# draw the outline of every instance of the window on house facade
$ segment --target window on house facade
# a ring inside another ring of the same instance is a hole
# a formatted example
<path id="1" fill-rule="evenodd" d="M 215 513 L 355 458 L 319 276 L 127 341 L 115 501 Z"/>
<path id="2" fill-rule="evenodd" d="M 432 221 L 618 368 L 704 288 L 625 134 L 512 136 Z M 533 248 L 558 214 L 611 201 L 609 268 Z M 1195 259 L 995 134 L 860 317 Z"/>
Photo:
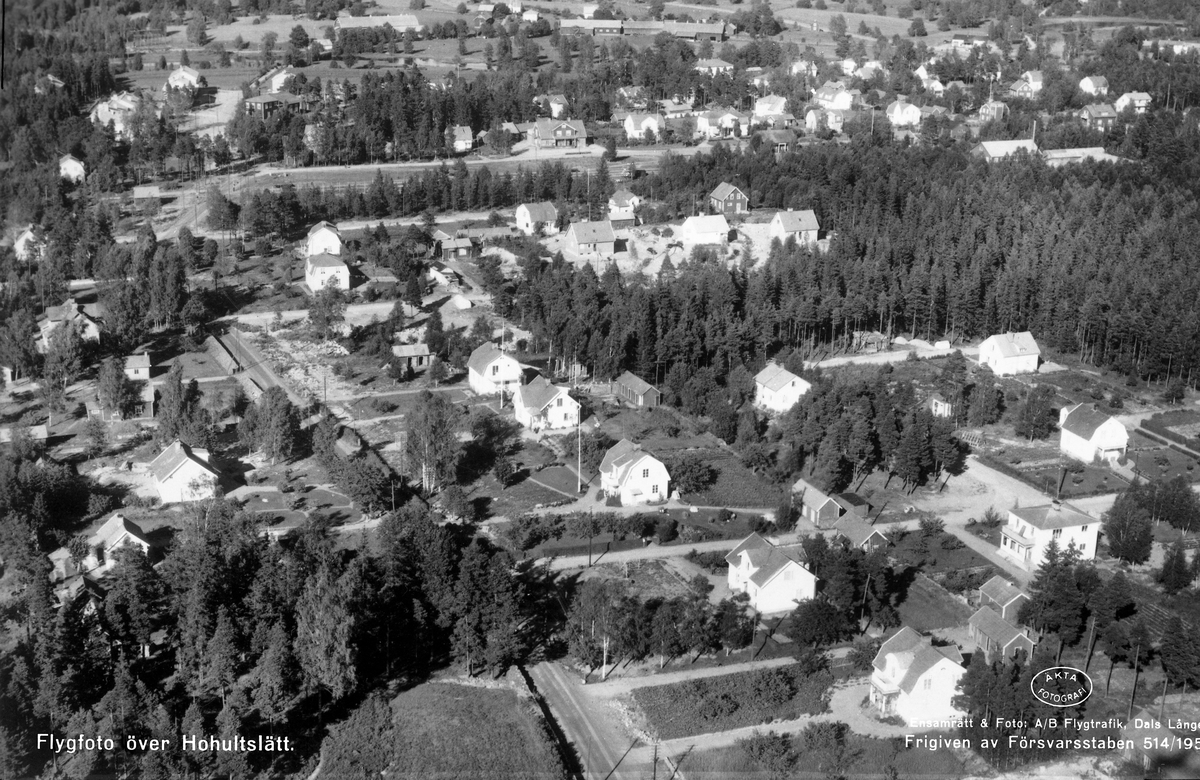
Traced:
<path id="1" fill-rule="evenodd" d="M 652 494 L 658 494 L 659 490 L 658 491 L 658 486 L 657 484 L 653 485 L 651 489 Z"/>
<path id="2" fill-rule="evenodd" d="M 1083 525 L 1081 529 L 1082 532 L 1087 532 L 1089 526 L 1087 525 Z"/>
<path id="3" fill-rule="evenodd" d="M 930 679 L 925 679 L 924 682 L 924 690 L 931 690 L 932 685 L 932 680 Z"/>
<path id="4" fill-rule="evenodd" d="M 642 473 L 642 477 L 644 478 L 648 478 L 649 474 L 649 469 L 644 469 Z"/>
<path id="5" fill-rule="evenodd" d="M 497 376 L 498 372 L 498 366 L 492 366 L 492 374 Z"/>
<path id="6" fill-rule="evenodd" d="M 1061 538 L 1062 533 L 1062 529 L 1054 529 L 1052 534 L 1052 538 L 1056 540 Z"/>

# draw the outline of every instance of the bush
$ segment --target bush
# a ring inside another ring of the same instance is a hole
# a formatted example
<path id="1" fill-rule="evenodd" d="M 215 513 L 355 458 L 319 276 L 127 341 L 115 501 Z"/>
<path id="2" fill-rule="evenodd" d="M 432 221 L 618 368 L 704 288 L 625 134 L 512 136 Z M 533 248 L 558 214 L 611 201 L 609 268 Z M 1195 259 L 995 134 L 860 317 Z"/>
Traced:
<path id="1" fill-rule="evenodd" d="M 655 534 L 660 544 L 666 544 L 676 539 L 678 535 L 678 524 L 675 519 L 668 517 L 664 517 L 656 523 L 655 530 Z"/>
<path id="2" fill-rule="evenodd" d="M 965 544 L 956 536 L 947 532 L 940 538 L 940 545 L 941 549 L 948 551 L 956 550 L 964 548 Z"/>

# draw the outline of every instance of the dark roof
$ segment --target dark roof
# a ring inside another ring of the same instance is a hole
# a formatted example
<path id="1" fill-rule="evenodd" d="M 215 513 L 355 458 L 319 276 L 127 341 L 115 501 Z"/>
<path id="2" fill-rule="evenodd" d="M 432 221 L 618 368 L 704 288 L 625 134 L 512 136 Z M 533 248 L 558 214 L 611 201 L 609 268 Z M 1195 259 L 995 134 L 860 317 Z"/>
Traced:
<path id="1" fill-rule="evenodd" d="M 540 202 L 521 204 L 525 207 L 529 214 L 531 222 L 536 223 L 548 223 L 556 221 L 558 214 L 557 209 L 552 202 Z"/>
<path id="2" fill-rule="evenodd" d="M 889 654 L 897 655 L 903 675 L 898 682 L 899 687 L 907 693 L 911 693 L 922 675 L 942 660 L 949 660 L 953 663 L 962 666 L 962 655 L 955 646 L 934 647 L 930 638 L 923 636 L 910 627 L 904 627 L 882 645 L 873 662 L 873 666 L 882 673 L 886 668 L 886 659 Z"/>
<path id="3" fill-rule="evenodd" d="M 654 386 L 637 376 L 626 370 L 616 379 L 616 383 L 625 387 L 635 394 L 640 395 L 652 390 L 657 390 Z"/>
<path id="4" fill-rule="evenodd" d="M 1003 649 L 1007 649 L 1008 645 L 1019 637 L 1024 636 L 1022 632 L 1004 619 L 994 610 L 989 607 L 982 607 L 971 616 L 968 622 L 970 626 L 974 627 L 985 636 L 994 641 Z"/>
<path id="5" fill-rule="evenodd" d="M 980 588 L 980 593 L 1001 606 L 1006 606 L 1016 599 L 1022 597 L 1028 598 L 1020 589 L 999 575 L 995 575 Z"/>
<path id="6" fill-rule="evenodd" d="M 215 474 L 215 470 L 207 463 L 194 455 L 190 447 L 177 439 L 165 449 L 151 462 L 149 469 L 157 482 L 162 482 L 167 479 L 185 463 L 190 460 L 197 463 L 207 470 Z"/>
<path id="7" fill-rule="evenodd" d="M 321 221 L 312 226 L 306 235 L 312 236 L 311 235 L 324 228 L 330 229 L 336 234 L 340 234 L 339 228 L 334 224 L 327 221 Z"/>
<path id="8" fill-rule="evenodd" d="M 715 199 L 723 201 L 727 199 L 733 192 L 738 192 L 744 199 L 745 196 L 740 189 L 727 182 L 721 182 L 713 191 L 710 196 L 711 199 Z"/>
<path id="9" fill-rule="evenodd" d="M 323 267 L 332 268 L 341 267 L 345 267 L 346 263 L 339 257 L 328 253 L 320 253 L 307 258 L 308 265 L 314 268 Z"/>
<path id="10" fill-rule="evenodd" d="M 848 512 L 833 523 L 833 528 L 836 533 L 842 535 L 855 547 L 860 547 L 873 536 L 878 535 L 886 542 L 886 536 L 878 529 L 874 527 L 855 512 Z"/>
<path id="11" fill-rule="evenodd" d="M 566 393 L 566 389 L 554 386 L 551 382 L 543 377 L 538 376 L 526 385 L 519 387 L 516 392 L 520 395 L 521 402 L 525 407 L 539 411 L 548 405 L 561 393 Z"/>
<path id="12" fill-rule="evenodd" d="M 568 232 L 574 236 L 576 243 L 587 244 L 615 242 L 616 238 L 610 220 L 572 223 Z"/>

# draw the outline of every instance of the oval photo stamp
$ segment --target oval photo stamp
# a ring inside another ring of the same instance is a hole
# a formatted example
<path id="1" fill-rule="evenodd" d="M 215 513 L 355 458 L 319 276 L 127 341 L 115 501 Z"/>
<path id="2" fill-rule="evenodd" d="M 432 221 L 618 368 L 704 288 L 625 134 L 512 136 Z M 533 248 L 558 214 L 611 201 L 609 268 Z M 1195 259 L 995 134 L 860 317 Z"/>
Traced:
<path id="1" fill-rule="evenodd" d="M 1093 691 L 1093 684 L 1087 673 L 1073 667 L 1060 666 L 1046 669 L 1035 674 L 1030 683 L 1033 695 L 1041 703 L 1055 707 L 1067 707 L 1079 705 L 1088 699 Z"/>

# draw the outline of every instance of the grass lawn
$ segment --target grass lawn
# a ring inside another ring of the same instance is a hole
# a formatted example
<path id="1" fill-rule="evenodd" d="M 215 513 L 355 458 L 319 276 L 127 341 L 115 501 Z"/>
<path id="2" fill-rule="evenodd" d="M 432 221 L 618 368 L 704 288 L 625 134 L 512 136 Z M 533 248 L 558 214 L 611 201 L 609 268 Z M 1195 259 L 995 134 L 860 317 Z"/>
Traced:
<path id="1" fill-rule="evenodd" d="M 1130 435 L 1128 451 L 1128 461 L 1133 467 L 1149 480 L 1163 479 L 1168 480 L 1180 476 L 1191 483 L 1200 480 L 1200 472 L 1195 459 L 1177 450 L 1162 444 L 1135 430 Z"/>
<path id="2" fill-rule="evenodd" d="M 918 546 L 921 540 L 921 533 L 916 531 L 893 533 L 894 547 L 889 550 L 891 556 L 906 564 L 917 566 L 932 572 L 948 572 L 980 566 L 989 565 L 989 561 L 972 550 L 951 534 L 943 532 L 941 536 L 930 540 L 925 551 L 921 551 Z M 945 549 L 941 546 L 943 542 L 953 545 L 957 544 L 957 549 Z"/>
<path id="3" fill-rule="evenodd" d="M 540 481 L 550 486 L 574 495 L 578 488 L 578 481 L 574 472 L 563 466 L 553 466 L 536 472 L 534 476 Z"/>
<path id="4" fill-rule="evenodd" d="M 445 683 L 427 683 L 404 692 L 388 702 L 381 697 L 370 698 L 341 723 L 332 727 L 323 747 L 322 773 L 334 778 L 379 776 L 474 780 L 485 777 L 564 778 L 569 776 L 535 705 L 509 688 L 487 688 Z"/>
<path id="5" fill-rule="evenodd" d="M 633 696 L 660 739 L 668 739 L 727 730 L 769 722 L 773 719 L 790 720 L 805 714 L 816 714 L 827 710 L 826 694 L 834 678 L 830 672 L 801 676 L 796 665 L 772 669 L 733 674 L 635 690 Z"/>
<path id="6" fill-rule="evenodd" d="M 917 574 L 907 591 L 906 598 L 896 607 L 902 623 L 924 633 L 935 629 L 965 626 L 972 612 L 970 608 L 955 598 L 945 589 L 922 574 Z"/>
<path id="7" fill-rule="evenodd" d="M 1066 479 L 1062 481 L 1061 494 L 1064 499 L 1121 491 L 1129 484 L 1108 468 L 1104 466 L 1084 465 L 1082 473 L 1067 473 Z M 1038 486 L 1049 494 L 1054 494 L 1054 489 L 1061 475 L 1061 465 L 1054 465 L 1020 470 L 1028 477 L 1027 481 Z"/>
<path id="8" fill-rule="evenodd" d="M 760 507 L 773 510 L 780 505 L 785 494 L 784 488 L 774 485 L 743 466 L 735 456 L 722 451 L 717 457 L 703 457 L 717 472 L 716 481 L 701 492 L 682 494 L 681 499 L 703 506 L 734 507 Z"/>
<path id="9" fill-rule="evenodd" d="M 486 508 L 485 516 L 498 516 L 515 517 L 542 505 L 557 503 L 568 499 L 560 493 L 525 479 L 502 490 L 493 475 L 489 473 L 474 483 L 472 491 L 467 496 L 472 500 L 479 498 L 491 499 Z"/>

